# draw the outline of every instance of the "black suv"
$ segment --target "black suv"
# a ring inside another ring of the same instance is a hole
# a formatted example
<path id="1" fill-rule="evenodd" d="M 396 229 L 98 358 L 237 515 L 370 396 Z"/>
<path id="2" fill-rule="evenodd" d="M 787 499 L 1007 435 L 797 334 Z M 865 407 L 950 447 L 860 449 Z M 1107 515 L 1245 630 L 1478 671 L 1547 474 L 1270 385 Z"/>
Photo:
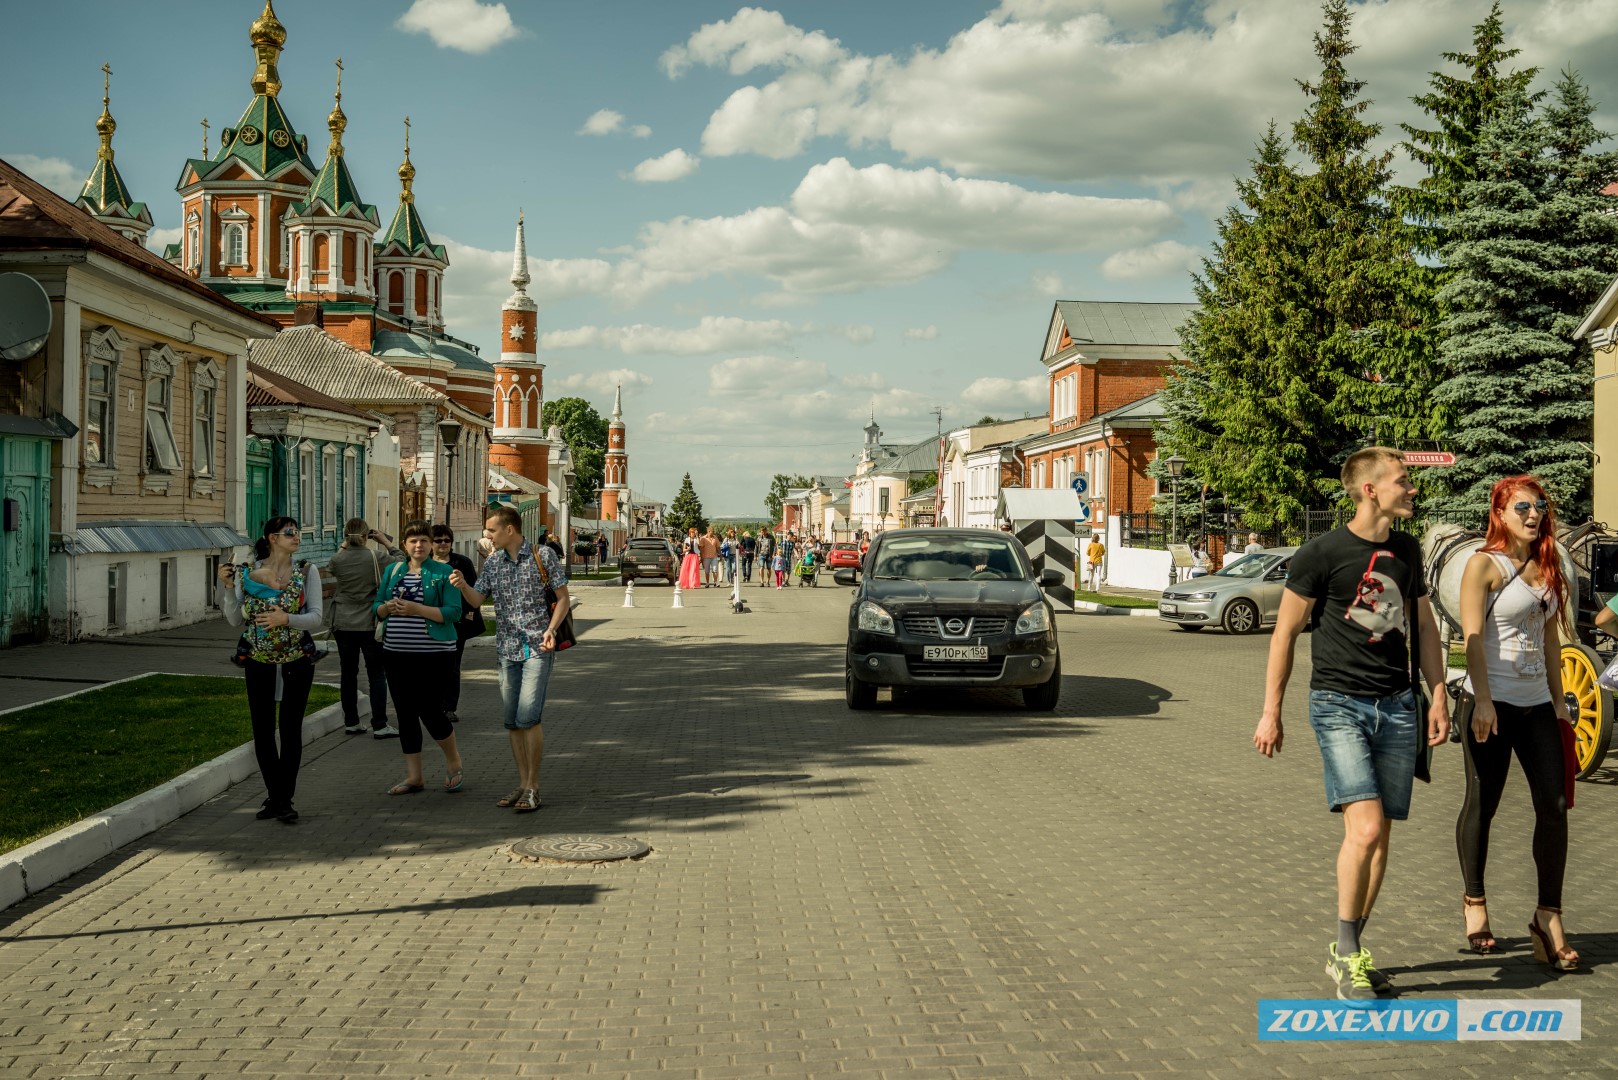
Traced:
<path id="1" fill-rule="evenodd" d="M 1060 572 L 1046 569 L 1036 577 L 1023 545 L 1008 534 L 985 530 L 923 528 L 880 533 L 866 557 L 849 616 L 845 672 L 846 703 L 851 710 L 872 708 L 878 686 L 1018 687 L 1029 709 L 1053 710 L 1060 694 L 1060 663 L 1053 608 L 1040 590 L 1062 583 Z M 854 570 L 842 569 L 833 576 L 839 585 L 856 585 Z"/>
<path id="2" fill-rule="evenodd" d="M 679 572 L 677 559 L 672 545 L 665 538 L 641 537 L 630 540 L 620 559 L 620 584 L 627 585 L 632 579 L 645 577 L 666 579 L 672 586 L 676 580 Z"/>

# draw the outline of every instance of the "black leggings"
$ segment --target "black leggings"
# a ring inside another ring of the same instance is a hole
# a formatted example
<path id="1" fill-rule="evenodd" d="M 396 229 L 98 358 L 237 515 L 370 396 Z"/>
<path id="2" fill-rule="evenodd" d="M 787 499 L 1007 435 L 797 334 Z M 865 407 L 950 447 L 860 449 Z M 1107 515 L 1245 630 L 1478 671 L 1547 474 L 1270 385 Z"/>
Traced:
<path id="1" fill-rule="evenodd" d="M 455 661 L 454 651 L 412 652 L 384 650 L 388 688 L 394 705 L 402 753 L 408 754 L 420 753 L 423 745 L 422 726 L 435 741 L 447 740 L 455 729 L 444 713 L 443 700 L 445 685 Z"/>
<path id="2" fill-rule="evenodd" d="M 301 756 L 301 739 L 304 717 L 314 673 L 314 662 L 308 658 L 282 665 L 282 696 L 279 704 L 275 699 L 276 665 L 248 660 L 245 666 L 245 678 L 255 753 L 268 796 L 268 806 L 290 809 L 294 797 Z M 280 738 L 277 747 L 277 728 Z"/>
<path id="3" fill-rule="evenodd" d="M 1538 880 L 1538 907 L 1560 908 L 1568 842 L 1565 757 L 1558 719 L 1550 702 L 1524 708 L 1495 701 L 1498 732 L 1480 745 L 1468 724 L 1463 743 L 1467 786 L 1457 826 L 1457 844 L 1467 895 L 1480 899 L 1486 896 L 1484 881 L 1492 820 L 1500 802 L 1514 749 L 1521 763 L 1536 814 L 1532 845 Z"/>

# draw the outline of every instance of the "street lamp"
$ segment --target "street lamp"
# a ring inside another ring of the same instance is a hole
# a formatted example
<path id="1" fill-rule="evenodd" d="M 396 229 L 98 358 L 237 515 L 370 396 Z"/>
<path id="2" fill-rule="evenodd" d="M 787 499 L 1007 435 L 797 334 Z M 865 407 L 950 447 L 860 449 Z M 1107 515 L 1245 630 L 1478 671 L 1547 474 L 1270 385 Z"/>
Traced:
<path id="1" fill-rule="evenodd" d="M 446 507 L 445 526 L 450 525 L 453 476 L 458 441 L 463 429 L 461 424 L 452 418 L 446 418 L 438 424 L 440 438 L 448 458 L 445 489 Z"/>
<path id="2" fill-rule="evenodd" d="M 1164 466 L 1169 476 L 1171 487 L 1171 536 L 1170 543 L 1178 543 L 1177 502 L 1177 488 L 1187 461 L 1177 454 L 1165 459 Z M 1169 571 L 1169 584 L 1175 584 L 1177 580 L 1177 567 L 1171 551 L 1171 561 Z"/>

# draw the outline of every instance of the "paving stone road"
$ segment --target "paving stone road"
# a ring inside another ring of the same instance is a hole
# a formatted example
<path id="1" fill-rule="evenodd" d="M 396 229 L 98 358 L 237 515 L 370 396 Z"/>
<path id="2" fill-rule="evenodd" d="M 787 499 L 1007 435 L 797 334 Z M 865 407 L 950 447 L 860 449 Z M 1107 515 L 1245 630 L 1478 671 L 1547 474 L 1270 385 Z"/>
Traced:
<path id="1" fill-rule="evenodd" d="M 1283 755 L 1267 763 L 1249 748 L 1268 638 L 1176 633 L 1153 620 L 1063 617 L 1064 694 L 1056 714 L 1028 714 L 1012 694 L 924 695 L 855 715 L 840 700 L 844 589 L 747 590 L 753 613 L 730 615 L 719 590 L 689 592 L 676 612 L 665 588 L 640 587 L 635 610 L 617 608 L 617 590 L 592 590 L 577 649 L 559 659 L 547 713 L 543 811 L 521 817 L 491 806 L 512 780 L 489 651 L 469 652 L 461 729 L 468 790 L 389 799 L 380 793 L 402 774 L 396 744 L 333 735 L 307 748 L 296 826 L 253 820 L 261 794 L 251 782 L 0 917 L 0 1076 L 102 1076 L 1079 1077 L 1099 1075 L 1220 1077 L 1618 1075 L 1618 926 L 1615 774 L 1579 786 L 1566 902 L 1586 972 L 1554 978 L 1532 963 L 1524 929 L 1533 901 L 1526 788 L 1514 777 L 1497 825 L 1490 893 L 1506 955 L 1482 959 L 1463 952 L 1452 817 L 1459 802 L 1459 757 L 1447 746 L 1395 840 L 1389 883 L 1366 939 L 1407 997 L 1488 996 L 1583 999 L 1582 1043 L 1258 1043 L 1256 999 L 1329 996 L 1322 953 L 1334 930 L 1332 861 L 1341 826 L 1323 810 L 1317 751 L 1295 706 Z M 512 861 L 509 845 L 531 835 L 577 832 L 641 837 L 654 851 L 638 863 L 569 867 Z"/>

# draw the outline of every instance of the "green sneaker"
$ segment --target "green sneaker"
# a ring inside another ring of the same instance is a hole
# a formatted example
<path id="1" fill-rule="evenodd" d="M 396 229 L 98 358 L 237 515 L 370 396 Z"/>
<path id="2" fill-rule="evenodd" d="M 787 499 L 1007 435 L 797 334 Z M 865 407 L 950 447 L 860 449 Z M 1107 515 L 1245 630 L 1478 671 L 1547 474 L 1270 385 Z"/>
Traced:
<path id="1" fill-rule="evenodd" d="M 1361 954 L 1364 964 L 1364 973 L 1372 988 L 1379 995 L 1389 994 L 1393 989 L 1393 983 L 1390 977 L 1380 970 L 1374 967 L 1370 951 L 1362 946 Z"/>
<path id="2" fill-rule="evenodd" d="M 1368 1002 L 1376 999 L 1376 993 L 1367 974 L 1369 963 L 1369 954 L 1363 949 L 1346 957 L 1339 957 L 1334 941 L 1328 949 L 1329 960 L 1325 970 L 1337 984 L 1337 997 L 1348 1002 Z"/>

